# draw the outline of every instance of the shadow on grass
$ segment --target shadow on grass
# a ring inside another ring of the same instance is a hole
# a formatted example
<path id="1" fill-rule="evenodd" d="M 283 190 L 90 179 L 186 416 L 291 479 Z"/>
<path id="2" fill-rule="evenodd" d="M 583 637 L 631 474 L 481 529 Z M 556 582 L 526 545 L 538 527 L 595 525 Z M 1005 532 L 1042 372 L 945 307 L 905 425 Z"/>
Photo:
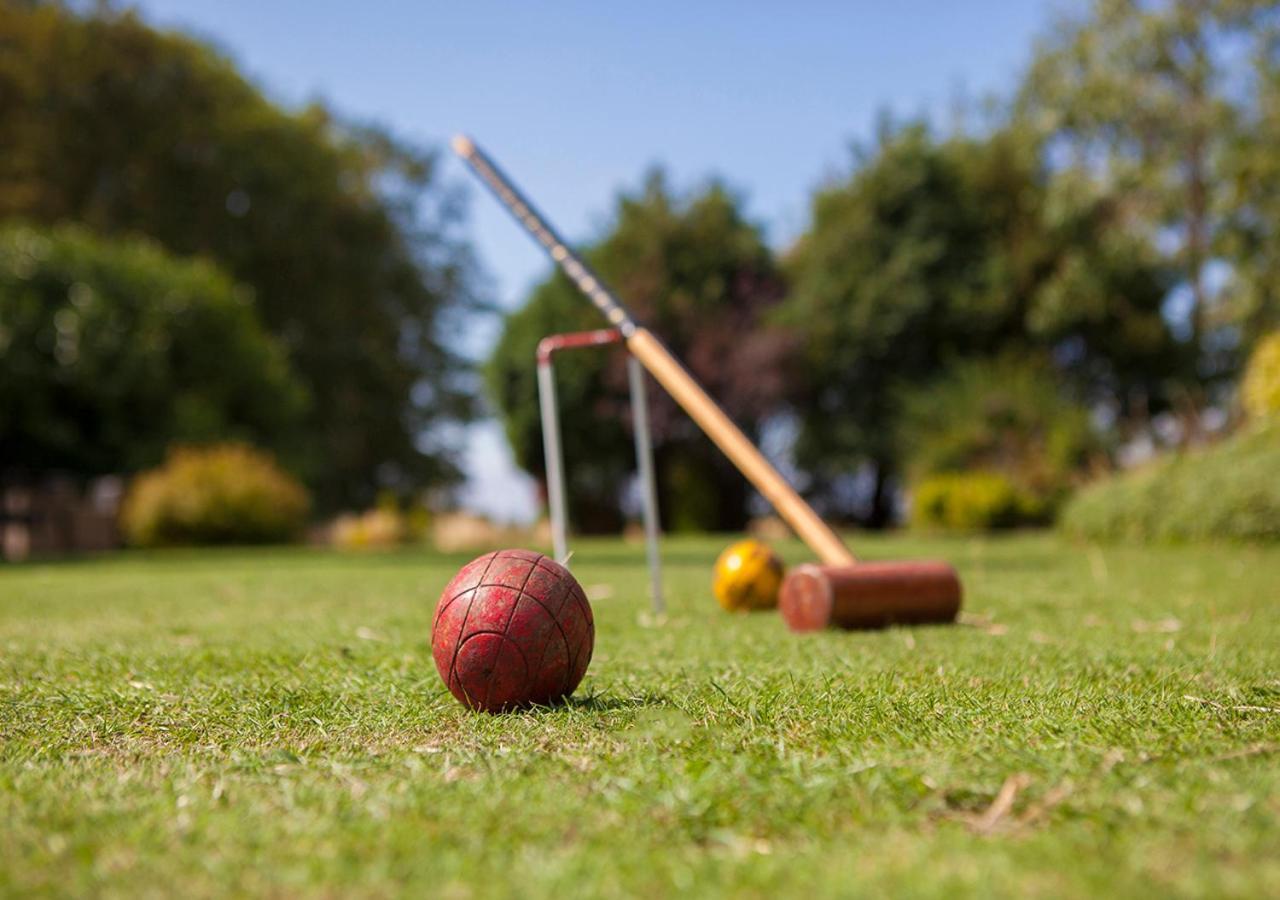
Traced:
<path id="1" fill-rule="evenodd" d="M 557 707 L 590 712 L 603 712 L 668 706 L 672 703 L 665 695 L 653 693 L 643 693 L 627 696 L 603 695 L 594 694 L 584 697 L 570 696 L 560 703 Z"/>
<path id="2" fill-rule="evenodd" d="M 592 694 L 585 696 L 570 696 L 548 705 L 535 705 L 506 710 L 507 714 L 539 715 L 569 712 L 602 713 L 671 706 L 671 701 L 666 695 L 647 692 L 622 696 L 607 694 Z"/>

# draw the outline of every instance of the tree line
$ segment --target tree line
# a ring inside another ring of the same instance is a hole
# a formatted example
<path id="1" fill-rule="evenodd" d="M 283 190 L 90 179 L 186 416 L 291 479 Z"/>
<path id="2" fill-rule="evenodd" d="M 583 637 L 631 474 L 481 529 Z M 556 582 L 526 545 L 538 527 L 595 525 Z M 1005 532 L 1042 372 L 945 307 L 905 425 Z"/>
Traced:
<path id="1" fill-rule="evenodd" d="M 457 480 L 457 448 L 443 436 L 475 409 L 468 367 L 451 346 L 450 329 L 477 301 L 476 267 L 461 232 L 457 196 L 440 178 L 438 153 L 409 145 L 379 129 L 341 119 L 319 104 L 291 112 L 270 101 L 219 52 L 185 35 L 154 29 L 131 12 L 100 4 L 86 12 L 58 3 L 0 4 L 0 223 L 10 229 L 5 243 L 11 250 L 0 296 L 0 333 L 21 333 L 26 350 L 4 356 L 6 389 L 0 391 L 0 469 L 130 472 L 159 462 L 165 443 L 233 434 L 274 450 L 308 482 L 321 509 L 368 505 L 380 489 L 407 492 Z M 229 303 L 236 294 L 248 309 L 233 316 L 245 338 L 196 333 L 177 351 L 173 337 L 186 332 L 182 310 Z M 256 346 L 285 367 L 242 368 L 227 343 Z M 192 382 L 179 376 L 195 345 L 205 348 L 199 402 L 188 396 Z M 145 391 L 120 391 L 129 376 L 102 378 L 90 371 L 91 359 L 105 372 L 152 371 Z M 74 330 L 80 353 L 58 355 L 60 324 Z M 134 341 L 89 322 L 93 316 L 132 330 Z M 135 310 L 144 283 L 152 309 Z M 97 298 L 92 317 L 82 307 L 88 291 Z M 246 386 L 255 403 L 232 402 L 243 393 Z M 155 326 L 147 333 L 139 329 L 143 315 Z"/>
<path id="2" fill-rule="evenodd" d="M 637 190 L 618 197 L 611 226 L 585 250 L 589 260 L 689 365 L 751 435 L 781 430 L 809 494 L 832 516 L 879 526 L 893 520 L 898 487 L 913 476 L 988 467 L 1009 472 L 1035 510 L 1045 510 L 1118 444 L 1142 435 L 1192 441 L 1204 426 L 1206 409 L 1223 408 L 1248 348 L 1280 319 L 1280 164 L 1274 150 L 1280 131 L 1280 4 L 1247 0 L 1096 0 L 1084 14 L 1059 21 L 1039 45 L 1019 87 L 1000 102 L 980 131 L 939 134 L 925 122 L 882 122 L 876 139 L 856 151 L 845 176 L 821 187 L 811 199 L 809 227 L 793 246 L 774 254 L 738 196 L 719 182 L 681 193 L 659 169 Z M 621 485 L 629 468 L 623 371 L 618 359 L 581 354 L 559 364 L 573 515 L 583 526 L 616 527 L 623 514 Z M 487 367 L 487 380 L 520 465 L 536 476 L 543 472 L 530 359 L 541 334 L 591 325 L 595 319 L 561 276 L 552 274 L 509 318 Z M 668 528 L 737 529 L 751 512 L 741 480 L 664 398 L 653 413 L 660 492 Z"/>
<path id="3" fill-rule="evenodd" d="M 688 365 L 751 436 L 784 451 L 807 492 L 833 517 L 885 524 L 904 481 L 976 465 L 1011 471 L 1036 503 L 1049 503 L 1118 443 L 1142 435 L 1193 440 L 1209 409 L 1222 409 L 1245 352 L 1280 319 L 1280 10 L 1261 0 L 1098 0 L 1045 33 L 1021 82 L 974 130 L 943 134 L 922 122 L 885 122 L 839 177 L 814 192 L 807 230 L 791 247 L 772 248 L 733 189 L 716 179 L 687 191 L 657 168 L 617 199 L 610 225 L 584 248 L 588 259 Z M 0 354 L 0 469 L 134 472 L 160 461 L 165 445 L 226 435 L 270 449 L 313 490 L 319 511 L 368 505 L 379 492 L 448 487 L 459 478 L 457 425 L 478 414 L 475 370 L 452 347 L 459 325 L 481 308 L 481 276 L 465 237 L 457 191 L 441 178 L 438 153 L 314 105 L 290 111 L 269 100 L 217 50 L 110 5 L 0 4 Z M 576 354 L 558 362 L 575 522 L 593 529 L 619 525 L 631 455 L 624 368 L 609 354 Z M 509 314 L 483 381 L 524 469 L 542 475 L 532 351 L 541 335 L 600 324 L 566 281 L 553 273 Z M 665 396 L 652 408 L 660 489 L 668 528 L 739 528 L 752 509 L 748 487 Z"/>

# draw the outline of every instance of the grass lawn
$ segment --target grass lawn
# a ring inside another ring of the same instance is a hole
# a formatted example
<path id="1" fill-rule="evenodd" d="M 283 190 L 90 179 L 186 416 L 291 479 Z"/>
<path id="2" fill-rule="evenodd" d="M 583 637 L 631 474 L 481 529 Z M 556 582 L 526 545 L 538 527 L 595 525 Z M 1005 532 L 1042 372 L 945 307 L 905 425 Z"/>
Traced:
<path id="1" fill-rule="evenodd" d="M 662 625 L 648 620 L 641 546 L 578 541 L 574 569 L 592 597 L 597 626 L 596 655 L 575 700 L 562 708 L 494 717 L 466 712 L 443 688 L 431 660 L 428 631 L 438 591 L 467 556 L 332 554 L 307 550 L 180 553 L 0 568 L 0 893 L 204 895 L 233 891 L 282 895 L 569 896 L 792 893 L 1266 895 L 1280 890 L 1280 548 L 1099 548 L 1065 545 L 1050 535 L 984 540 L 861 539 L 867 557 L 946 556 L 960 568 L 968 591 L 963 625 L 793 637 L 775 615 L 727 616 L 711 600 L 707 579 L 722 539 L 673 539 L 665 545 L 671 615 Z"/>

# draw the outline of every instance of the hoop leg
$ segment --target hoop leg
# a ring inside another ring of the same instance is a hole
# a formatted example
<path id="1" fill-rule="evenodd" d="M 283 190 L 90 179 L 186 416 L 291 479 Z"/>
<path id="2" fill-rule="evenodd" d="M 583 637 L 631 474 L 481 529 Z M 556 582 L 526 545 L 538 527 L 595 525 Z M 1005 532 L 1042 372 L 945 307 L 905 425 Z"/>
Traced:
<path id="1" fill-rule="evenodd" d="M 540 359 L 537 366 L 537 374 L 540 410 L 547 478 L 547 490 L 552 532 L 553 557 L 561 563 L 568 566 L 567 533 L 567 512 L 558 414 L 552 365 L 549 356 L 545 361 Z"/>
<path id="2" fill-rule="evenodd" d="M 636 358 L 628 353 L 627 361 L 633 419 L 637 462 L 640 476 L 643 510 L 643 515 L 651 589 L 651 602 L 655 615 L 661 615 L 666 609 L 663 595 L 659 539 L 658 509 L 647 401 L 643 378 L 644 370 Z"/>

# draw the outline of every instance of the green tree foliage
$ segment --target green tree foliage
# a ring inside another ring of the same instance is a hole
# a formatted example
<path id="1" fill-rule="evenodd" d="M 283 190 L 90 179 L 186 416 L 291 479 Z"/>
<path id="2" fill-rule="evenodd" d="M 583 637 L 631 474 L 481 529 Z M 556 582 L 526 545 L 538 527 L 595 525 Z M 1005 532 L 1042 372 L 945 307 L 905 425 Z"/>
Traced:
<path id="1" fill-rule="evenodd" d="M 48 231 L 10 226 L 0 230 L 0 459 L 4 466 L 29 470 L 62 469 L 80 473 L 131 472 L 158 463 L 171 442 L 239 438 L 297 454 L 296 426 L 305 412 L 305 392 L 289 369 L 283 349 L 262 328 L 246 290 L 238 287 L 209 263 L 175 260 L 147 241 L 106 241 L 69 226 Z"/>
<path id="2" fill-rule="evenodd" d="M 640 320 L 651 326 L 743 428 L 753 436 L 784 394 L 786 339 L 763 320 L 781 297 L 781 281 L 758 229 L 743 217 L 738 200 L 719 184 L 685 197 L 674 193 L 660 172 L 654 172 L 639 193 L 620 196 L 611 229 L 583 254 Z M 624 357 L 616 351 L 580 351 L 557 356 L 556 369 L 569 482 L 568 493 L 575 525 L 593 530 L 618 526 L 620 491 L 625 474 L 634 470 Z M 535 346 L 545 335 L 605 325 L 592 305 L 558 272 L 536 288 L 525 305 L 509 315 L 486 372 L 490 393 L 500 412 L 519 465 L 540 479 L 544 473 L 534 366 Z M 748 490 L 742 478 L 663 391 L 649 392 L 662 515 L 668 528 L 737 529 L 745 522 Z"/>
<path id="3" fill-rule="evenodd" d="M 1089 401 L 1104 400 L 1122 407 L 1160 396 L 1166 379 L 1179 366 L 1177 347 L 1159 311 L 1169 284 L 1151 245 L 1127 229 L 1124 208 L 1098 184 L 1081 176 L 1050 181 L 1040 145 L 1021 130 L 1005 128 L 984 139 L 958 137 L 939 143 L 921 126 L 885 132 L 847 180 L 820 191 L 813 200 L 811 227 L 789 257 L 792 286 L 784 318 L 801 336 L 802 384 L 794 404 L 802 423 L 796 452 L 800 465 L 816 477 L 816 494 L 827 492 L 844 476 L 870 463 L 877 480 L 866 522 L 884 525 L 891 516 L 890 486 L 902 469 L 897 437 L 901 391 L 935 381 L 949 364 L 971 357 L 1038 348 L 1051 353 L 1058 371 Z M 834 514 L 854 515 L 856 509 L 836 507 Z"/>
<path id="4" fill-rule="evenodd" d="M 299 432 L 308 453 L 304 469 L 323 506 L 371 503 L 379 485 L 401 488 L 446 480 L 456 474 L 439 426 L 469 412 L 465 367 L 443 336 L 450 314 L 470 302 L 472 281 L 466 248 L 455 238 L 456 205 L 441 184 L 434 154 L 410 148 L 375 130 L 345 125 L 316 105 L 297 113 L 282 111 L 240 76 L 228 60 L 186 36 L 153 30 L 132 14 L 101 6 L 81 16 L 60 5 L 4 5 L 0 14 L 0 215 L 41 223 L 74 220 L 107 235 L 145 233 L 177 255 L 206 255 L 252 289 L 264 323 L 282 340 L 315 401 Z"/>
<path id="5" fill-rule="evenodd" d="M 911 391 L 902 398 L 903 410 L 898 432 L 902 458 L 912 487 L 933 476 L 979 471 L 997 473 L 1033 500 L 1038 515 L 1050 514 L 1078 482 L 1092 459 L 1102 456 L 1102 445 L 1091 424 L 1087 410 L 1065 394 L 1059 377 L 1046 362 L 1003 355 L 991 360 L 969 360 L 952 367 L 938 380 Z"/>
<path id="6" fill-rule="evenodd" d="M 1231 291 L 1215 291 L 1207 275 L 1218 251 L 1227 250 L 1248 270 L 1254 268 L 1247 237 L 1223 246 L 1224 227 L 1236 214 L 1229 150 L 1243 138 L 1249 150 L 1232 165 L 1275 167 L 1257 159 L 1257 154 L 1274 156 L 1275 143 L 1258 142 L 1248 123 L 1258 92 L 1247 77 L 1249 55 L 1265 54 L 1280 16 L 1275 0 L 1095 0 L 1085 15 L 1062 21 L 1040 47 L 1019 99 L 1020 112 L 1046 139 L 1046 145 L 1062 166 L 1104 175 L 1147 230 L 1172 249 L 1169 257 L 1180 273 L 1180 286 L 1190 299 L 1188 339 L 1199 356 L 1200 376 L 1230 375 L 1236 360 L 1230 349 L 1239 340 L 1244 308 L 1258 303 L 1259 278 L 1247 276 L 1238 286 L 1247 295 L 1230 304 Z M 1265 175 L 1256 170 L 1237 173 L 1241 182 Z"/>
<path id="7" fill-rule="evenodd" d="M 1253 106 L 1242 112 L 1231 134 L 1223 162 L 1227 180 L 1227 212 L 1219 244 L 1223 256 L 1231 262 L 1232 275 L 1222 300 L 1222 317 L 1239 329 L 1240 342 L 1245 348 L 1280 327 L 1280 154 L 1275 149 L 1280 146 L 1280 24 L 1259 38 L 1260 49 L 1254 56 L 1257 89 Z"/>

